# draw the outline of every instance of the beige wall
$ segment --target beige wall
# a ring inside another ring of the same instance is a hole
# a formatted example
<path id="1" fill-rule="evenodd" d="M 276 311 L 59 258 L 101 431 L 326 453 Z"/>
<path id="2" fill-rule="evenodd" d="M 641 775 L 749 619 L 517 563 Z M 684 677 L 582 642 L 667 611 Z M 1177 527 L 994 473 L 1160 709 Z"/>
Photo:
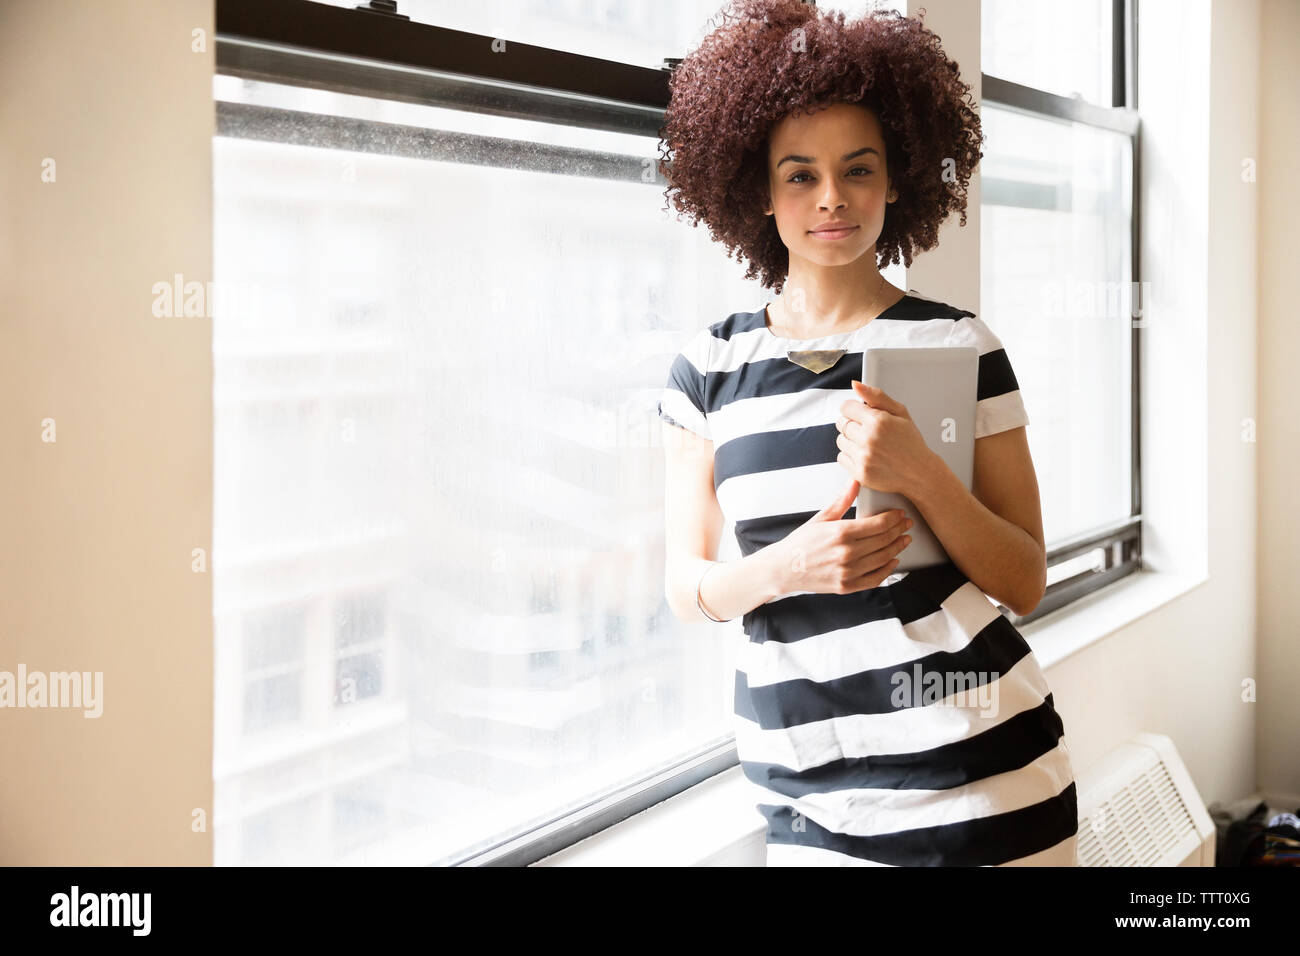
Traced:
<path id="1" fill-rule="evenodd" d="M 152 286 L 180 272 L 187 281 L 212 278 L 212 1 L 43 0 L 0 4 L 0 353 L 3 523 L 0 535 L 0 671 L 103 671 L 103 713 L 92 719 L 73 709 L 0 709 L 0 864 L 211 864 L 212 636 L 210 554 L 212 499 L 212 395 L 211 322 L 205 317 L 154 317 Z M 190 570 L 195 547 L 207 552 L 209 573 Z M 206 52 L 191 52 L 191 30 L 206 30 Z M 56 182 L 42 183 L 42 160 L 55 160 Z M 207 832 L 193 832 L 194 809 L 206 811 Z M 42 442 L 43 419 L 55 422 L 55 442 Z"/>
<path id="2" fill-rule="evenodd" d="M 1257 288 L 1258 304 L 1258 380 L 1254 396 L 1258 421 L 1258 512 L 1252 523 L 1258 530 L 1258 659 L 1259 687 L 1257 755 L 1259 787 L 1293 809 L 1300 803 L 1300 619 L 1296 573 L 1300 566 L 1300 506 L 1296 489 L 1300 466 L 1300 431 L 1295 416 L 1300 404 L 1300 323 L 1295 318 L 1296 262 L 1300 244 L 1300 184 L 1295 161 L 1300 151 L 1300 4 L 1293 0 L 1261 0 L 1260 100 L 1258 158 L 1259 219 Z"/>

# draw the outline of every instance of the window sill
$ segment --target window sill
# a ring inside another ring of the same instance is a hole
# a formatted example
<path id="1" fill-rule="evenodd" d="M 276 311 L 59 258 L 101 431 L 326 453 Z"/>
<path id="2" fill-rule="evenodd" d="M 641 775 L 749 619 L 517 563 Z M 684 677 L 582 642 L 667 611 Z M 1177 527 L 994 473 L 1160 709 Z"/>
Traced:
<path id="1" fill-rule="evenodd" d="M 765 858 L 765 825 L 757 811 L 754 787 L 737 765 L 594 835 L 533 864 L 537 866 L 763 866 Z"/>
<path id="2" fill-rule="evenodd" d="M 765 857 L 765 825 L 754 807 L 756 790 L 737 766 L 534 864 L 542 866 L 763 866 Z M 1205 582 L 1206 577 L 1142 570 L 1019 628 L 1044 670 L 1124 627 Z"/>
<path id="3" fill-rule="evenodd" d="M 1207 581 L 1207 576 L 1183 574 L 1143 569 L 1122 578 L 1114 583 L 1018 628 L 1044 671 L 1084 648 L 1105 638 Z"/>

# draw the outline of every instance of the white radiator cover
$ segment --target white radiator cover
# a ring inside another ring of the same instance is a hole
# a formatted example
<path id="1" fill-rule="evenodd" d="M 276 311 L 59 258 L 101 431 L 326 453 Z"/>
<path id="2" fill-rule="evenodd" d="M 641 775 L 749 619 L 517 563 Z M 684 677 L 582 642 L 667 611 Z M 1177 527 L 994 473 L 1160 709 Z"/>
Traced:
<path id="1" fill-rule="evenodd" d="M 1080 866 L 1214 866 L 1216 829 L 1170 737 L 1143 732 L 1102 759 L 1078 780 L 1079 822 L 1078 858 Z"/>

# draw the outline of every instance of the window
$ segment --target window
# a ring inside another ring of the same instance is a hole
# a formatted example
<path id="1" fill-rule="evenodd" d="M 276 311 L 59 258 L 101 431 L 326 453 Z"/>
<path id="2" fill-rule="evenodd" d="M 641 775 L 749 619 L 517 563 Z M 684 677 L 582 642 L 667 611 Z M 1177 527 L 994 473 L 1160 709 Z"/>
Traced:
<path id="1" fill-rule="evenodd" d="M 243 644 L 244 673 L 243 678 L 243 733 L 247 735 L 260 733 L 271 728 L 301 719 L 301 695 L 304 676 L 304 608 L 287 607 L 248 611 L 244 617 Z"/>
<path id="2" fill-rule="evenodd" d="M 430 22 L 446 5 L 398 4 L 411 20 L 305 0 L 218 0 L 214 206 L 216 289 L 239 293 L 214 308 L 216 720 L 216 863 L 529 863 L 735 764 L 731 727 L 734 648 L 708 625 L 681 625 L 666 608 L 663 592 L 662 453 L 656 403 L 671 360 L 690 333 L 756 295 L 718 246 L 667 216 L 655 164 L 668 80 L 660 61 L 689 43 L 623 24 L 627 47 L 611 60 L 585 60 L 564 47 L 508 58 Z M 523 22 L 565 35 L 578 14 L 540 4 L 519 15 L 512 4 L 506 38 Z M 712 11 L 685 0 L 662 22 L 701 30 Z M 653 65 L 632 62 L 635 45 L 658 49 Z"/>
<path id="3" fill-rule="evenodd" d="M 377 697 L 383 689 L 386 636 L 385 608 L 381 593 L 344 598 L 339 602 L 335 614 L 335 643 L 336 649 L 334 706 L 339 707 L 358 701 Z"/>
<path id="4" fill-rule="evenodd" d="M 1023 0 L 981 0 L 982 73 L 1065 97 L 1077 96 L 1091 104 L 1124 106 L 1123 100 L 1115 101 L 1115 90 L 1123 94 L 1122 83 L 1114 83 L 1114 69 L 1123 63 L 1123 51 L 1116 55 L 1113 39 L 1124 35 L 1125 22 L 1122 6 L 1111 0 L 1074 0 L 1046 4 Z"/>
<path id="5" fill-rule="evenodd" d="M 1139 126 L 1136 105 L 1135 0 L 1086 0 L 1046 5 L 1025 0 L 984 0 L 982 5 L 983 121 L 986 137 L 981 184 L 981 305 L 1011 355 L 1034 426 L 1028 433 L 1040 484 L 1048 559 L 1048 590 L 1039 606 L 1028 616 L 1010 615 L 1016 624 L 1032 620 L 1141 567 L 1138 435 L 1138 359 L 1145 294 L 1138 279 L 1136 201 Z"/>

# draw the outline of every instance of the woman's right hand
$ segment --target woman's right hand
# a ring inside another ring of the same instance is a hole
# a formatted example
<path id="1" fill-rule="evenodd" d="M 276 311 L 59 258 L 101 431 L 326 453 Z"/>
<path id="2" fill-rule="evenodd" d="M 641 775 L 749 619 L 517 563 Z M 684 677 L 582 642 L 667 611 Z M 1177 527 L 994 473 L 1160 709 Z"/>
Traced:
<path id="1" fill-rule="evenodd" d="M 798 591 L 845 594 L 877 587 L 898 565 L 896 557 L 912 539 L 904 533 L 913 524 L 901 510 L 886 511 L 863 518 L 843 519 L 843 515 L 855 502 L 861 485 L 854 479 L 840 497 L 771 547 L 780 593 Z"/>

